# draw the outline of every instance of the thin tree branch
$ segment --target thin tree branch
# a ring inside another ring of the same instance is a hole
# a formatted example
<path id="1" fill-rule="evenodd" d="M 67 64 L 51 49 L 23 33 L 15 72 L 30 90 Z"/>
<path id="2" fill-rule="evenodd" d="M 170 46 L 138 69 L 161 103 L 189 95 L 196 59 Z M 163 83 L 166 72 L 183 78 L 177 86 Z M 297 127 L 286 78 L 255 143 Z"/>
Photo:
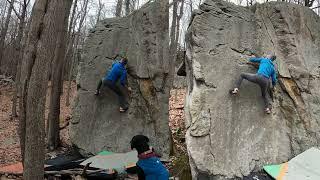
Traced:
<path id="1" fill-rule="evenodd" d="M 180 2 L 182 0 L 173 0 L 168 6 L 170 7 L 176 2 Z"/>
<path id="2" fill-rule="evenodd" d="M 19 15 L 19 14 L 16 10 L 14 6 L 13 9 L 13 10 L 15 14 L 18 18 L 20 21 L 21 19 L 21 15 Z M 7 2 L 11 4 L 11 3 L 15 3 L 11 1 L 13 1 L 14 0 L 9 1 L 11 0 L 7 0 Z"/>

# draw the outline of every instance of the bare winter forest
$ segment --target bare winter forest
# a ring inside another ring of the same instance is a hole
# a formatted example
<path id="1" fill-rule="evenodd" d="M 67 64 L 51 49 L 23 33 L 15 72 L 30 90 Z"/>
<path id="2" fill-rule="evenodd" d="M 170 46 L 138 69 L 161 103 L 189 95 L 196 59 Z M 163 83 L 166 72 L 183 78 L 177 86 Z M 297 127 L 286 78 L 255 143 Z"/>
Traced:
<path id="1" fill-rule="evenodd" d="M 49 173 L 44 170 L 45 161 L 59 154 L 69 152 L 73 147 L 73 143 L 70 139 L 69 129 L 75 116 L 80 116 L 76 109 L 84 106 L 83 101 L 89 101 L 91 97 L 84 100 L 78 97 L 89 92 L 93 95 L 96 82 L 84 82 L 84 76 L 94 76 L 98 82 L 97 75 L 101 76 L 100 69 L 108 70 L 112 57 L 121 54 L 117 51 L 119 43 L 128 44 L 124 57 L 128 58 L 128 84 L 130 88 L 133 107 L 124 118 L 116 114 L 115 119 L 120 120 L 132 117 L 139 119 L 142 114 L 150 119 L 147 124 L 155 124 L 155 133 L 160 118 L 167 117 L 164 121 L 169 132 L 168 138 L 172 144 L 168 146 L 166 151 L 164 146 L 158 145 L 169 157 L 165 162 L 166 167 L 170 170 L 170 176 L 187 180 L 191 178 L 188 153 L 185 134 L 188 128 L 185 116 L 185 97 L 191 87 L 187 85 L 188 78 L 176 76 L 178 68 L 185 65 L 187 47 L 186 36 L 196 13 L 202 7 L 207 8 L 206 0 L 64 0 L 0 0 L 0 178 L 13 178 L 29 180 L 38 180 L 59 174 Z M 320 0 L 282 0 L 281 2 L 295 4 L 312 9 L 316 15 L 320 16 Z M 268 0 L 225 0 L 229 3 L 250 8 L 256 5 L 268 2 Z M 23 165 L 23 171 L 1 172 L 1 168 L 17 163 Z M 98 55 L 92 56 L 87 47 L 103 47 L 103 49 L 95 48 Z M 85 177 L 82 173 L 70 174 L 73 179 L 79 179 Z M 86 59 L 91 56 L 95 61 L 104 55 L 99 64 L 95 64 Z M 203 83 L 209 88 L 213 87 L 200 77 L 199 84 Z M 119 33 L 103 36 L 102 33 L 111 33 L 120 29 Z M 150 139 L 162 137 L 161 131 Z M 131 50 L 133 44 L 137 44 L 139 50 Z M 110 106 L 103 106 L 102 110 L 110 111 Z M 162 108 L 167 109 L 168 113 L 161 114 Z M 227 14 L 232 12 L 222 10 L 221 14 Z M 198 65 L 189 65 L 190 71 Z M 109 39 L 113 41 L 113 45 L 108 44 Z M 134 176 L 125 178 L 131 179 L 138 178 Z M 207 0 L 211 4 L 215 0 Z M 149 132 L 144 129 L 140 132 Z M 98 43 L 99 38 L 104 39 Z M 100 106 L 105 105 L 99 101 Z M 153 16 L 158 16 L 161 21 Z M 311 36 L 315 39 L 320 37 Z M 159 58 L 152 63 L 153 59 Z M 163 42 L 167 43 L 166 47 Z"/>

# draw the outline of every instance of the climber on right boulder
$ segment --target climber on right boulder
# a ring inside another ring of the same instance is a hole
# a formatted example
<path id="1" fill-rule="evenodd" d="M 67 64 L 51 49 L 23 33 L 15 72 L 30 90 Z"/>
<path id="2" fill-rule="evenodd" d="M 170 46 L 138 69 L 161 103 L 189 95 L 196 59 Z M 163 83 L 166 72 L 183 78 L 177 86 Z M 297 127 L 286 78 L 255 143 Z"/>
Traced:
<path id="1" fill-rule="evenodd" d="M 231 94 L 237 94 L 239 91 L 239 89 L 243 79 L 245 79 L 249 81 L 257 84 L 260 86 L 262 95 L 265 105 L 265 112 L 268 114 L 272 113 L 271 112 L 271 107 L 272 109 L 271 102 L 270 93 L 269 91 L 271 87 L 270 82 L 270 77 L 272 80 L 272 90 L 275 86 L 277 81 L 276 72 L 273 62 L 276 58 L 276 56 L 274 55 L 267 55 L 264 59 L 264 57 L 259 58 L 255 57 L 250 58 L 250 62 L 255 63 L 259 63 L 259 68 L 256 74 L 246 73 L 241 73 L 241 74 L 238 80 L 237 80 L 235 88 L 231 90 L 230 91 Z"/>

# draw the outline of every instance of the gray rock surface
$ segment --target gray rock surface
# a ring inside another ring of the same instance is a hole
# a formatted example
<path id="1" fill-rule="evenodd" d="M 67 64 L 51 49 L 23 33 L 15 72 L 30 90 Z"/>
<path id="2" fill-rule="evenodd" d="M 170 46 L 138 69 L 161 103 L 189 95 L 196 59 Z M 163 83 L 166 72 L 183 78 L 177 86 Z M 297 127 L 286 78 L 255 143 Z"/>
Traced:
<path id="1" fill-rule="evenodd" d="M 195 12 L 187 34 L 187 59 L 186 64 L 188 87 L 185 110 L 187 131 L 186 140 L 192 171 L 193 179 L 231 179 L 248 175 L 250 172 L 260 170 L 263 165 L 284 162 L 307 149 L 313 146 L 320 146 L 320 18 L 310 9 L 297 5 L 279 2 L 271 2 L 254 6 L 250 8 L 241 7 L 224 1 L 216 0 L 206 0 L 199 10 Z M 264 114 L 260 88 L 255 84 L 243 81 L 239 95 L 235 97 L 230 96 L 228 92 L 234 85 L 241 72 L 248 72 L 255 73 L 256 69 L 252 66 L 247 64 L 248 59 L 254 52 L 260 56 L 274 51 L 278 58 L 276 62 L 280 78 L 274 94 L 273 111 L 271 115 Z"/>
<path id="2" fill-rule="evenodd" d="M 117 152 L 126 152 L 130 150 L 130 141 L 133 136 L 139 134 L 143 134 L 147 136 L 151 139 L 151 145 L 155 147 L 158 151 L 162 153 L 164 159 L 168 158 L 171 146 L 170 135 L 168 123 L 168 111 L 169 93 L 172 83 L 173 73 L 169 72 L 169 67 L 171 67 L 171 63 L 168 58 L 168 10 L 166 6 L 168 2 L 162 0 L 149 3 L 139 10 L 134 12 L 129 17 L 107 19 L 99 22 L 95 28 L 91 30 L 85 44 L 77 78 L 78 91 L 74 106 L 70 132 L 72 143 L 78 147 L 83 154 L 94 154 L 102 150 L 107 150 Z M 116 95 L 107 88 L 101 89 L 102 93 L 97 98 L 94 94 L 98 80 L 104 76 L 106 71 L 110 68 L 113 61 L 112 58 L 118 53 L 129 58 L 128 71 L 129 75 L 128 80 L 128 84 L 133 90 L 132 94 L 129 99 L 130 107 L 126 113 L 119 113 L 119 104 Z"/>

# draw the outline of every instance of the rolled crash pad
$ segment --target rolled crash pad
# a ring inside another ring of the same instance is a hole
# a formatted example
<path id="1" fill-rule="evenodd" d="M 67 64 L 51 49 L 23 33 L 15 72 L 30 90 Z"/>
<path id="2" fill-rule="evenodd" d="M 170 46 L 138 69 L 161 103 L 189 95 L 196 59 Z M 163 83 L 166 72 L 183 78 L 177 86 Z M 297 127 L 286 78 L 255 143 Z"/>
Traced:
<path id="1" fill-rule="evenodd" d="M 77 168 L 82 166 L 79 164 L 85 160 L 80 154 L 76 153 L 72 154 L 67 153 L 65 154 L 61 154 L 54 158 L 46 160 L 45 163 L 45 171 L 57 171 L 71 169 Z"/>
<path id="2" fill-rule="evenodd" d="M 135 167 L 138 160 L 136 151 L 132 151 L 125 153 L 114 153 L 106 151 L 102 151 L 104 152 L 97 153 L 99 154 L 88 159 L 81 163 L 82 167 L 91 162 L 90 167 L 92 167 L 102 169 L 112 169 L 116 170 L 118 173 L 122 173 L 128 168 Z"/>
<path id="3" fill-rule="evenodd" d="M 320 180 L 320 150 L 317 148 L 310 148 L 310 149 L 300 154 L 294 158 L 289 161 L 289 162 L 278 165 L 270 165 L 264 166 L 264 170 L 271 176 L 277 180 Z"/>

